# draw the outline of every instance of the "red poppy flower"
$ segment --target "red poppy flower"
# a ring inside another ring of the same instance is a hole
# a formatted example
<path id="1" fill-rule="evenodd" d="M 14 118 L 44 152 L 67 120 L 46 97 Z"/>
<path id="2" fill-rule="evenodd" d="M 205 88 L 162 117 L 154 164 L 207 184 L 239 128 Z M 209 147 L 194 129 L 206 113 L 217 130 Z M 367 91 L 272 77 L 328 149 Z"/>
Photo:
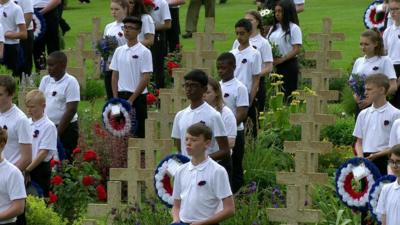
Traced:
<path id="1" fill-rule="evenodd" d="M 94 180 L 92 176 L 88 175 L 89 176 L 85 176 L 82 178 L 82 182 L 84 186 L 89 186 L 93 184 L 94 182 Z"/>
<path id="2" fill-rule="evenodd" d="M 58 175 L 57 175 L 52 178 L 50 184 L 51 182 L 51 184 L 56 186 L 61 184 L 63 181 L 62 177 Z"/>
<path id="3" fill-rule="evenodd" d="M 81 152 L 81 149 L 78 147 L 77 147 L 73 150 L 72 154 L 73 152 L 73 155 L 77 154 Z"/>
<path id="4" fill-rule="evenodd" d="M 156 96 L 151 93 L 148 93 L 146 97 L 147 103 L 147 105 L 151 105 L 155 103 L 157 100 Z"/>
<path id="5" fill-rule="evenodd" d="M 97 155 L 95 151 L 91 150 L 87 150 L 84 154 L 83 159 L 85 161 L 90 161 L 95 160 L 97 159 Z"/>
<path id="6" fill-rule="evenodd" d="M 62 163 L 60 161 L 52 159 L 50 162 L 50 164 L 51 168 L 52 168 L 57 165 L 60 165 Z"/>
<path id="7" fill-rule="evenodd" d="M 170 73 L 171 73 L 174 68 L 179 68 L 180 66 L 180 65 L 173 61 L 169 61 L 168 63 L 167 61 L 167 68 Z"/>
<path id="8" fill-rule="evenodd" d="M 148 6 L 152 8 L 155 8 L 155 4 L 154 4 L 153 0 L 144 0 L 144 2 L 143 2 L 145 6 Z"/>
<path id="9" fill-rule="evenodd" d="M 99 201 L 106 201 L 107 199 L 107 194 L 105 189 L 103 185 L 99 184 L 101 185 L 99 185 L 96 187 L 97 197 Z"/>
<path id="10" fill-rule="evenodd" d="M 49 195 L 49 202 L 47 203 L 51 204 L 56 203 L 58 199 L 58 196 L 52 192 L 50 190 Z"/>

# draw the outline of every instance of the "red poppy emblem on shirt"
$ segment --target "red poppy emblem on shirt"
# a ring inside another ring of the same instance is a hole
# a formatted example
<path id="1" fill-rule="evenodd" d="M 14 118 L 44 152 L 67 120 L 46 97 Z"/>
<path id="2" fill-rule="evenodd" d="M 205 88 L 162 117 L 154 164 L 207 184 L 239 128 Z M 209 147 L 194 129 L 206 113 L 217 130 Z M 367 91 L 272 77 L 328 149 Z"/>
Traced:
<path id="1" fill-rule="evenodd" d="M 375 71 L 379 69 L 379 68 L 380 67 L 376 66 L 374 67 L 373 68 L 374 72 Z"/>
<path id="2" fill-rule="evenodd" d="M 230 94 L 226 93 L 224 95 L 225 99 L 227 97 L 229 97 L 229 95 Z"/>
<path id="3" fill-rule="evenodd" d="M 385 120 L 384 123 L 385 126 L 388 126 L 390 122 L 391 121 Z"/>
<path id="4" fill-rule="evenodd" d="M 122 32 L 118 32 L 118 36 L 121 37 L 123 36 L 123 33 Z"/>
<path id="5" fill-rule="evenodd" d="M 159 9 L 159 7 L 157 5 L 154 9 L 154 11 L 160 10 Z"/>
<path id="6" fill-rule="evenodd" d="M 257 49 L 257 47 L 255 45 L 251 46 L 255 49 Z"/>
<path id="7" fill-rule="evenodd" d="M 243 64 L 247 63 L 247 59 L 243 59 L 242 62 Z"/>
<path id="8" fill-rule="evenodd" d="M 204 186 L 206 183 L 207 182 L 203 180 L 199 182 L 198 183 L 199 186 Z"/>
<path id="9" fill-rule="evenodd" d="M 3 16 L 6 17 L 7 17 L 7 16 L 6 12 L 3 12 Z"/>
<path id="10" fill-rule="evenodd" d="M 137 55 L 133 55 L 132 58 L 134 59 L 138 59 L 140 57 Z"/>
<path id="11" fill-rule="evenodd" d="M 55 91 L 53 91 L 52 94 L 52 96 L 56 96 L 57 92 Z"/>

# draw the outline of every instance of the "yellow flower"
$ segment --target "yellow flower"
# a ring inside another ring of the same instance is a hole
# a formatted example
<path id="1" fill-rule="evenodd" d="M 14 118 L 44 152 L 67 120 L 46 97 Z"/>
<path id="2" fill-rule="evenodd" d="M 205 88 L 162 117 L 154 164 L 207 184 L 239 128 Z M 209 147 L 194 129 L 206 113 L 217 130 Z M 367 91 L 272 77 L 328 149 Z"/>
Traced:
<path id="1" fill-rule="evenodd" d="M 280 85 L 276 82 L 270 84 L 273 86 L 277 86 Z"/>
<path id="2" fill-rule="evenodd" d="M 271 78 L 279 78 L 280 75 L 276 73 L 272 73 L 270 74 Z"/>
<path id="3" fill-rule="evenodd" d="M 277 91 L 276 96 L 284 96 L 284 93 L 282 92 L 278 92 Z"/>
<path id="4" fill-rule="evenodd" d="M 300 92 L 296 91 L 294 91 L 290 94 L 293 96 L 300 96 Z"/>

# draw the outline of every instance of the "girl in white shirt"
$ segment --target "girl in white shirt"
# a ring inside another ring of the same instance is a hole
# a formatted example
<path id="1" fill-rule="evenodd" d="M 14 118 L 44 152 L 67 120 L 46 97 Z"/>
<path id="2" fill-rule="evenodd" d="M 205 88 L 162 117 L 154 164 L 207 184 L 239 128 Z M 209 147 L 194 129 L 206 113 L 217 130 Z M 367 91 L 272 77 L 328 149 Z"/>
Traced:
<path id="1" fill-rule="evenodd" d="M 132 16 L 139 18 L 142 20 L 142 27 L 141 32 L 138 36 L 138 41 L 142 43 L 144 45 L 149 48 L 153 45 L 154 41 L 155 27 L 154 21 L 147 10 L 143 0 L 129 0 L 129 15 Z"/>

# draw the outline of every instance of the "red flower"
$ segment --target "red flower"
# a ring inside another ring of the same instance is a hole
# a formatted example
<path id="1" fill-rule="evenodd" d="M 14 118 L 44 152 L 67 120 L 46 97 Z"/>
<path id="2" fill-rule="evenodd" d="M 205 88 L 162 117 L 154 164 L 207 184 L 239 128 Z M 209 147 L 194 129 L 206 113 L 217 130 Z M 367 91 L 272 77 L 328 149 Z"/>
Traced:
<path id="1" fill-rule="evenodd" d="M 181 46 L 178 42 L 178 45 L 177 43 L 175 48 L 179 50 L 180 49 L 182 48 L 182 44 Z"/>
<path id="2" fill-rule="evenodd" d="M 151 105 L 155 103 L 157 100 L 156 96 L 151 93 L 148 93 L 146 97 L 147 103 L 147 105 Z"/>
<path id="3" fill-rule="evenodd" d="M 56 203 L 58 199 L 58 196 L 52 192 L 50 190 L 49 195 L 49 202 L 47 203 L 51 204 Z"/>
<path id="4" fill-rule="evenodd" d="M 89 176 L 85 176 L 82 178 L 82 182 L 84 186 L 89 186 L 93 184 L 94 182 L 94 180 L 92 176 L 88 175 Z"/>
<path id="5" fill-rule="evenodd" d="M 106 201 L 107 199 L 107 194 L 105 189 L 103 185 L 99 184 L 101 185 L 99 185 L 96 187 L 97 197 L 99 201 Z"/>
<path id="6" fill-rule="evenodd" d="M 154 4 L 153 0 L 144 0 L 144 2 L 143 2 L 145 6 L 148 6 L 154 9 L 155 8 L 155 4 Z"/>
<path id="7" fill-rule="evenodd" d="M 160 90 L 159 89 L 155 89 L 155 96 L 159 96 Z"/>
<path id="8" fill-rule="evenodd" d="M 56 186 L 61 184 L 63 181 L 62 177 L 58 175 L 57 175 L 52 178 L 50 184 L 51 182 L 51 184 Z"/>
<path id="9" fill-rule="evenodd" d="M 167 68 L 170 74 L 171 74 L 173 69 L 176 68 L 180 68 L 180 65 L 173 61 L 168 61 L 167 64 Z"/>
<path id="10" fill-rule="evenodd" d="M 97 155 L 95 151 L 91 150 L 87 150 L 84 154 L 83 159 L 85 161 L 90 161 L 95 160 L 97 159 Z"/>
<path id="11" fill-rule="evenodd" d="M 73 155 L 77 154 L 81 152 L 81 149 L 78 147 L 77 147 L 73 150 L 72 154 L 73 152 Z"/>
<path id="12" fill-rule="evenodd" d="M 52 159 L 50 162 L 50 164 L 51 168 L 52 168 L 57 165 L 60 165 L 62 163 L 60 161 Z"/>

